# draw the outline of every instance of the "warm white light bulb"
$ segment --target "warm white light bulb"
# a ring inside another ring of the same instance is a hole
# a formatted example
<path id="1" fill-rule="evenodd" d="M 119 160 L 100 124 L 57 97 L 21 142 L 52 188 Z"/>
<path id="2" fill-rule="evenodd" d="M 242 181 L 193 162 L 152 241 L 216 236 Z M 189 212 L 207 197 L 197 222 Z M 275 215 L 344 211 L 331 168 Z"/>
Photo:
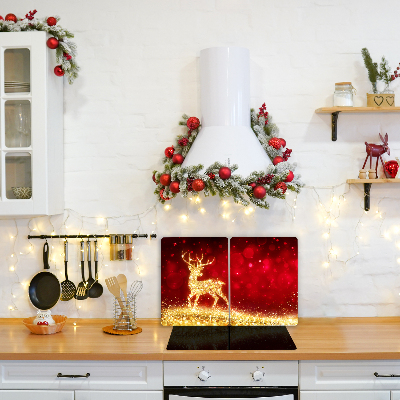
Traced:
<path id="1" fill-rule="evenodd" d="M 324 262 L 323 265 L 325 268 L 329 267 L 330 263 L 329 265 L 329 262 Z"/>
<path id="2" fill-rule="evenodd" d="M 9 272 L 10 270 L 11 272 L 15 270 L 15 267 L 14 266 L 10 266 L 9 268 Z"/>
<path id="3" fill-rule="evenodd" d="M 170 209 L 170 205 L 168 204 L 164 206 L 165 211 L 166 210 L 169 210 Z"/>
<path id="4" fill-rule="evenodd" d="M 325 233 L 321 236 L 323 236 L 324 239 L 325 237 L 325 239 L 329 237 L 329 233 L 325 232 L 327 233 Z"/>

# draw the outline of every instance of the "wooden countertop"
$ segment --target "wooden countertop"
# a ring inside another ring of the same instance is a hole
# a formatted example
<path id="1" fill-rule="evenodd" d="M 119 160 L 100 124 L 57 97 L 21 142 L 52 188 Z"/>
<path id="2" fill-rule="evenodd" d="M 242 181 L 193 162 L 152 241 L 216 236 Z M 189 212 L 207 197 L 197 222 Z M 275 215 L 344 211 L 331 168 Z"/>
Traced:
<path id="1" fill-rule="evenodd" d="M 33 335 L 22 323 L 22 319 L 0 319 L 0 360 L 7 360 L 353 360 L 400 359 L 400 317 L 387 317 L 383 318 L 299 318 L 299 326 L 287 327 L 298 349 L 293 351 L 165 351 L 172 327 L 162 327 L 159 319 L 150 319 L 138 320 L 138 324 L 143 330 L 141 334 L 129 336 L 116 336 L 103 333 L 102 327 L 111 324 L 110 320 L 89 319 L 81 320 L 69 319 L 62 332 L 52 335 Z"/>

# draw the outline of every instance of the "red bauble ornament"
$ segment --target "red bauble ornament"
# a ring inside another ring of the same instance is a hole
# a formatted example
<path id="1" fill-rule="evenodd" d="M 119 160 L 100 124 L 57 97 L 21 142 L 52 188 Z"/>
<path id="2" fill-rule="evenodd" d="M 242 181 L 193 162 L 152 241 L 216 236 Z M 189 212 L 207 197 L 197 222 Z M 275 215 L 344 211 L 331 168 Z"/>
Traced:
<path id="1" fill-rule="evenodd" d="M 281 142 L 282 147 L 286 147 L 286 143 L 285 139 L 281 138 L 279 139 Z"/>
<path id="2" fill-rule="evenodd" d="M 179 189 L 180 182 L 178 181 L 174 181 L 170 184 L 169 188 L 172 193 L 179 193 L 180 191 L 180 187 Z"/>
<path id="3" fill-rule="evenodd" d="M 265 197 L 266 193 L 266 189 L 262 186 L 256 186 L 253 190 L 253 194 L 257 199 L 261 199 Z"/>
<path id="4" fill-rule="evenodd" d="M 59 45 L 59 40 L 54 37 L 52 37 L 48 39 L 46 43 L 49 48 L 52 49 L 56 49 Z"/>
<path id="5" fill-rule="evenodd" d="M 285 182 L 290 182 L 294 179 L 294 175 L 292 171 L 289 171 L 289 173 L 286 179 L 285 178 Z"/>
<path id="6" fill-rule="evenodd" d="M 0 14 L 0 20 L 4 20 L 4 19 Z"/>
<path id="7" fill-rule="evenodd" d="M 201 179 L 195 179 L 192 184 L 192 188 L 197 192 L 201 191 L 205 188 L 205 184 L 203 180 Z"/>
<path id="8" fill-rule="evenodd" d="M 15 15 L 11 13 L 7 14 L 5 17 L 5 21 L 11 21 L 15 23 L 17 22 L 17 18 L 16 15 Z"/>
<path id="9" fill-rule="evenodd" d="M 284 159 L 280 156 L 276 156 L 273 160 L 273 164 L 275 165 L 279 163 L 284 161 Z"/>
<path id="10" fill-rule="evenodd" d="M 173 163 L 176 164 L 182 164 L 184 160 L 184 157 L 180 154 L 174 154 L 172 158 Z"/>
<path id="11" fill-rule="evenodd" d="M 49 26 L 53 26 L 57 24 L 57 22 L 56 18 L 52 17 L 50 17 L 47 19 L 47 23 Z"/>
<path id="12" fill-rule="evenodd" d="M 224 180 L 229 179 L 231 176 L 231 169 L 227 167 L 221 167 L 219 170 L 219 177 Z"/>
<path id="13" fill-rule="evenodd" d="M 282 147 L 282 144 L 281 139 L 277 138 L 273 137 L 275 138 L 271 138 L 268 142 L 268 144 L 276 149 L 278 149 Z"/>
<path id="14" fill-rule="evenodd" d="M 172 158 L 174 153 L 174 146 L 170 146 L 165 149 L 164 153 L 167 158 Z"/>
<path id="15" fill-rule="evenodd" d="M 200 120 L 196 117 L 189 117 L 187 121 L 187 127 L 192 131 L 197 129 L 200 125 Z"/>
<path id="16" fill-rule="evenodd" d="M 61 65 L 59 65 L 55 67 L 54 70 L 55 75 L 60 77 L 64 75 L 65 73 L 62 68 Z"/>
<path id="17" fill-rule="evenodd" d="M 166 201 L 171 199 L 172 198 L 166 197 L 164 197 L 163 194 L 165 189 L 161 189 L 160 192 L 160 197 L 161 199 Z"/>
<path id="18" fill-rule="evenodd" d="M 395 178 L 399 169 L 399 165 L 397 161 L 392 160 L 387 162 L 384 165 L 384 170 L 386 177 L 391 178 Z"/>
<path id="19" fill-rule="evenodd" d="M 251 182 L 253 183 L 249 183 L 248 185 L 253 188 L 253 189 L 257 186 L 255 182 Z"/>
<path id="20" fill-rule="evenodd" d="M 281 189 L 283 194 L 285 193 L 287 189 L 287 185 L 283 182 L 279 182 L 275 185 L 274 189 L 276 190 Z"/>
<path id="21" fill-rule="evenodd" d="M 156 181 L 156 176 L 157 175 L 153 174 L 152 179 L 154 183 L 158 184 L 157 179 Z"/>
<path id="22" fill-rule="evenodd" d="M 162 174 L 160 177 L 160 183 L 165 186 L 168 186 L 171 182 L 171 176 L 168 174 Z"/>

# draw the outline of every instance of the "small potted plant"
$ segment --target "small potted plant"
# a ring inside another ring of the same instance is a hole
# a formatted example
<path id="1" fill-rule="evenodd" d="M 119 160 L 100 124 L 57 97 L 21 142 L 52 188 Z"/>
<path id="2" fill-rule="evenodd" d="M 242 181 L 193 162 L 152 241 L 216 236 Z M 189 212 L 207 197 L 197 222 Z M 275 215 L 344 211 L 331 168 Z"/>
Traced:
<path id="1" fill-rule="evenodd" d="M 374 63 L 367 48 L 363 48 L 361 51 L 365 66 L 367 69 L 369 79 L 372 85 L 372 93 L 367 93 L 367 107 L 395 107 L 395 96 L 393 90 L 391 90 L 389 86 L 391 82 L 400 76 L 399 72 L 400 68 L 399 66 L 391 75 L 389 64 L 385 57 L 383 56 L 378 69 L 378 63 Z M 377 87 L 377 81 L 379 80 L 385 83 L 385 87 L 382 92 L 378 92 Z"/>

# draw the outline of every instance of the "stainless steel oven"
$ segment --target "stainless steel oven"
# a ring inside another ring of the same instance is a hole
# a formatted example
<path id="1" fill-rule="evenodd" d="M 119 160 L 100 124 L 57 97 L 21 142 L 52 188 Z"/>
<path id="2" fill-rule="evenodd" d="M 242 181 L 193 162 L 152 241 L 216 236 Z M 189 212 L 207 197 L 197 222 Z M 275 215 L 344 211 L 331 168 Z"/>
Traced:
<path id="1" fill-rule="evenodd" d="M 271 398 L 278 400 L 298 400 L 298 361 L 170 361 L 164 361 L 164 400 L 191 400 L 200 399 L 227 400 L 231 399 L 236 400 Z"/>

